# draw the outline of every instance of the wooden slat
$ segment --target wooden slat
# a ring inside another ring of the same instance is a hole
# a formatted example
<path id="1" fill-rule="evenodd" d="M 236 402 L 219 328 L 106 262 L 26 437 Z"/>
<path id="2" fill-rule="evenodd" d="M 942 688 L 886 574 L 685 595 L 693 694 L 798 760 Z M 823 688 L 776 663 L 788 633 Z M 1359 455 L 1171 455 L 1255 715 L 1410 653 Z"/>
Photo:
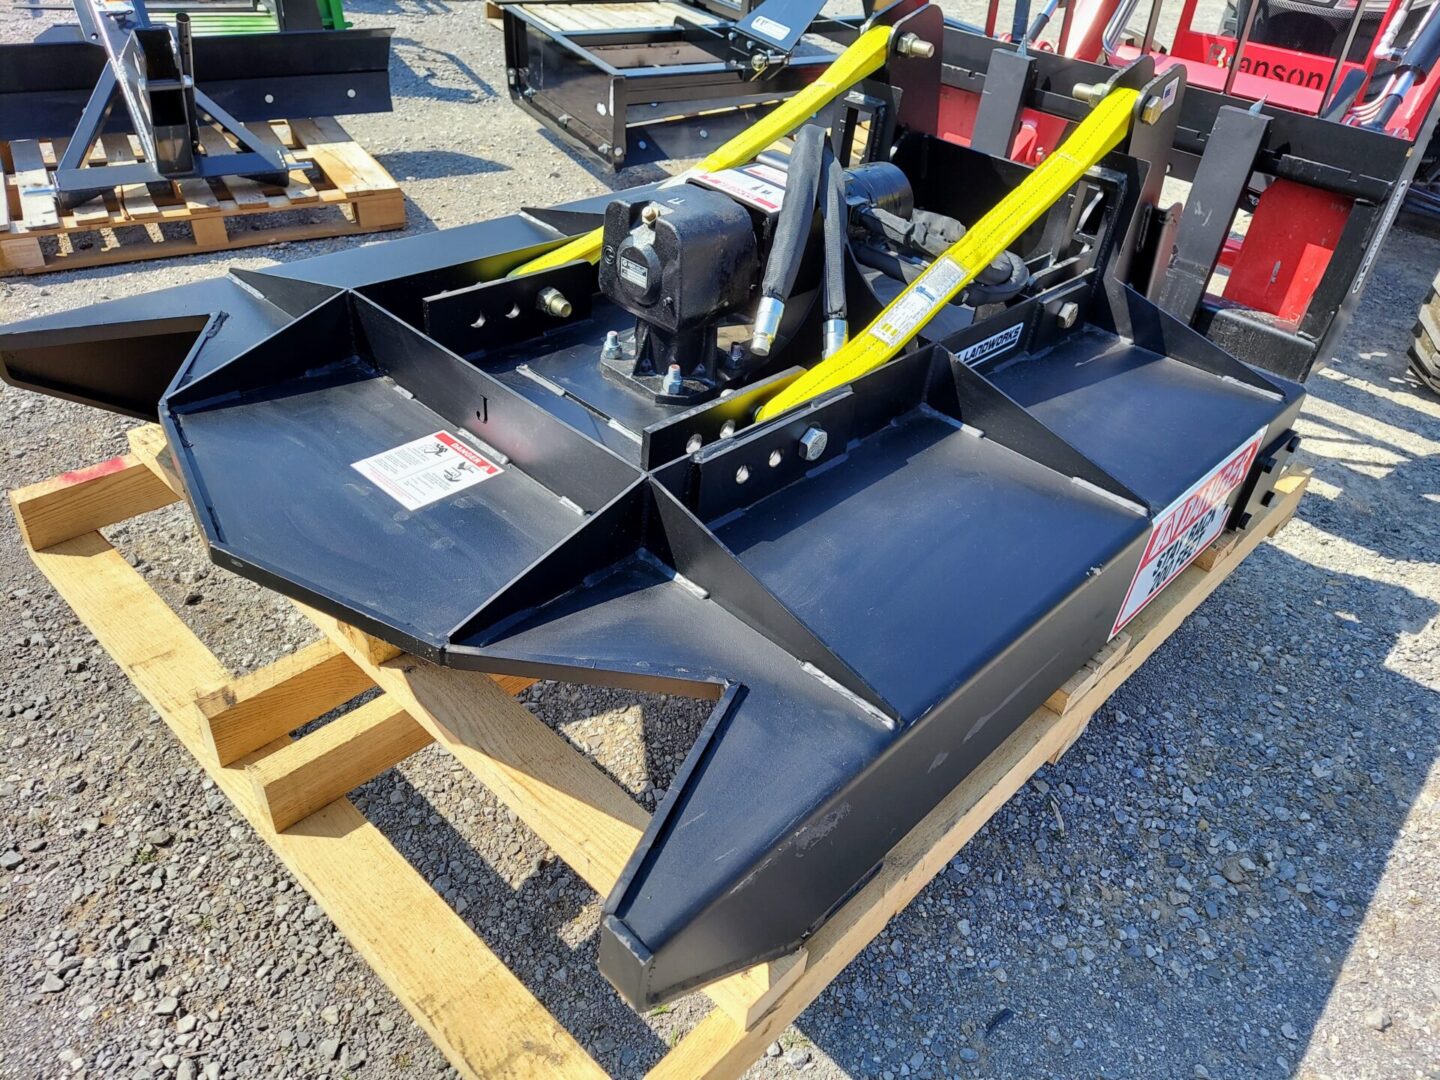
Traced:
<path id="1" fill-rule="evenodd" d="M 739 1076 L 792 1021 L 945 866 L 961 848 L 1068 739 L 1076 715 L 1090 716 L 1226 577 L 1191 566 L 1145 608 L 1127 628 L 1134 642 L 1129 652 L 1062 717 L 1042 706 L 889 853 L 878 873 L 809 940 L 809 965 L 792 988 L 761 1021 L 746 1030 L 721 1009 L 708 1014 L 648 1075 L 677 1080 Z M 1303 494 L 1309 472 L 1299 472 L 1281 480 L 1272 519 L 1243 534 L 1227 560 L 1227 573 L 1290 517 Z"/>
<path id="2" fill-rule="evenodd" d="M 138 219 L 155 217 L 160 214 L 145 184 L 128 184 L 117 189 L 119 201 L 127 217 Z M 104 134 L 100 140 L 107 164 L 134 164 L 138 157 L 128 135 L 122 134 Z"/>
<path id="3" fill-rule="evenodd" d="M 320 641 L 249 674 L 197 695 L 195 705 L 203 738 L 213 759 L 221 765 L 229 764 L 347 702 L 372 687 L 373 683 L 347 656 L 328 641 Z"/>
<path id="4" fill-rule="evenodd" d="M 331 118 L 323 117 L 303 120 L 292 120 L 290 126 L 295 137 L 336 186 L 347 194 L 394 190 L 396 186 L 393 179 L 385 169 L 351 139 L 338 122 Z"/>
<path id="5" fill-rule="evenodd" d="M 237 204 L 243 206 L 270 206 L 270 200 L 259 183 L 247 178 L 227 175 L 222 182 L 229 191 Z M 208 156 L 220 156 L 234 152 L 234 148 L 224 133 L 211 125 L 205 124 L 198 127 L 199 141 Z"/>
<path id="6" fill-rule="evenodd" d="M 111 212 L 102 193 L 77 206 L 72 207 L 62 219 L 67 227 L 104 224 L 110 220 Z M 46 154 L 47 165 L 53 169 L 63 157 L 71 140 L 67 137 L 59 137 L 49 141 L 51 152 Z M 42 141 L 42 152 L 47 143 Z"/>
<path id="7" fill-rule="evenodd" d="M 390 700 L 382 695 L 258 760 L 247 768 L 256 804 L 267 813 L 272 829 L 282 831 L 389 769 L 431 742 L 430 734 Z"/>
<path id="8" fill-rule="evenodd" d="M 30 547 L 43 548 L 177 501 L 178 496 L 134 453 L 116 457 L 91 467 L 64 473 L 50 479 L 12 492 L 11 497 L 22 536 Z"/>
<path id="9" fill-rule="evenodd" d="M 463 1077 L 604 1077 L 597 1064 L 349 800 L 338 800 L 284 833 L 276 833 L 256 801 L 245 771 L 220 767 L 206 756 L 192 705 L 198 691 L 230 675 L 103 537 L 92 532 L 31 555 L 38 567 L 215 782 L 402 1003 Z M 257 761 L 284 742 L 262 749 Z"/>
<path id="10" fill-rule="evenodd" d="M 44 252 L 37 236 L 20 236 L 0 240 L 0 271 L 11 272 L 31 272 L 46 268 Z"/>
<path id="11" fill-rule="evenodd" d="M 602 897 L 612 890 L 650 818 L 621 788 L 565 740 L 511 697 L 506 677 L 435 666 L 406 655 L 378 663 L 369 659 L 338 619 L 297 604 L 389 697 L 419 723 Z M 704 991 L 724 1011 L 744 1025 L 752 1024 L 804 970 L 803 952 L 721 980 Z"/>
<path id="12" fill-rule="evenodd" d="M 198 178 L 190 178 L 178 181 L 176 185 L 178 193 L 192 213 L 208 210 L 219 210 L 219 203 L 208 182 Z"/>
<path id="13" fill-rule="evenodd" d="M 506 804 L 585 881 L 602 894 L 610 890 L 648 823 L 648 815 L 615 783 L 574 749 L 570 743 L 512 698 L 496 679 L 482 673 L 435 666 L 407 655 L 377 665 L 366 660 L 345 635 L 337 631 L 338 619 L 297 604 L 372 680 Z"/>
<path id="14" fill-rule="evenodd" d="M 288 175 L 288 182 L 285 189 L 286 196 L 292 203 L 303 203 L 317 201 L 318 195 L 302 170 L 292 170 Z M 246 126 L 258 142 L 284 153 L 288 153 L 288 149 L 269 123 L 264 121 L 259 121 Z"/>
<path id="15" fill-rule="evenodd" d="M 21 221 L 26 228 L 43 228 L 58 225 L 59 217 L 51 179 L 45 168 L 39 145 L 35 140 L 15 140 L 10 146 L 15 172 L 15 185 L 19 195 Z"/>
<path id="16" fill-rule="evenodd" d="M 1083 694 L 1119 661 L 1128 650 L 1132 640 L 1128 633 L 1121 631 L 1088 662 L 1047 699 L 1046 706 L 1058 714 L 1064 714 L 1076 698 Z"/>

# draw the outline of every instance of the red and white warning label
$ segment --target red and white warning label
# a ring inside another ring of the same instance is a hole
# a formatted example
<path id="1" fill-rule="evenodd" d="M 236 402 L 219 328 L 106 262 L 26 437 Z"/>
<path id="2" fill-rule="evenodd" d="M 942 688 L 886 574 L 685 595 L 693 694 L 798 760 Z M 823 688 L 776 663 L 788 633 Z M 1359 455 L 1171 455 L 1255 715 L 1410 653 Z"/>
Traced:
<path id="1" fill-rule="evenodd" d="M 414 511 L 500 474 L 503 469 L 449 432 L 440 431 L 411 441 L 394 448 L 353 463 L 352 467 L 407 509 Z"/>
<path id="2" fill-rule="evenodd" d="M 704 185 L 724 193 L 745 204 L 764 211 L 777 212 L 783 204 L 786 180 L 786 172 L 759 162 L 740 168 L 698 173 L 692 178 Z"/>
<path id="3" fill-rule="evenodd" d="M 1222 532 L 1227 516 L 1227 501 L 1230 495 L 1245 479 L 1259 451 L 1266 429 L 1262 428 L 1224 459 L 1157 516 L 1149 541 L 1111 632 L 1112 638 L 1168 584 L 1196 559 L 1199 555 Z"/>

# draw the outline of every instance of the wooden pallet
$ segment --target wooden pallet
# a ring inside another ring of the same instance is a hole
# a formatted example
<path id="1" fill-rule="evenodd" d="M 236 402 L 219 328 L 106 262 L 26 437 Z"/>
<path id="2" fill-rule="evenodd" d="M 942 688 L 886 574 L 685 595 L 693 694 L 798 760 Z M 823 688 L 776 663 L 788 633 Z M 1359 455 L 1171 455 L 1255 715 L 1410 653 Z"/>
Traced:
<path id="1" fill-rule="evenodd" d="M 97 530 L 175 501 L 178 486 L 158 427 L 133 430 L 130 454 L 11 493 L 12 505 L 34 562 L 189 751 L 401 1001 L 462 1076 L 603 1076 L 590 1056 L 346 797 L 347 793 L 431 742 L 439 742 L 601 895 L 611 890 L 648 817 L 617 784 L 511 697 L 529 681 L 435 667 L 318 613 L 303 609 L 324 632 L 323 640 L 251 674 L 235 678 Z M 1191 566 L 1023 725 L 890 853 L 881 869 L 797 954 L 723 980 L 706 991 L 716 1005 L 655 1067 L 650 1075 L 685 1079 L 739 1075 L 1041 766 L 1063 755 L 1102 704 L 1250 552 L 1294 515 L 1309 475 L 1295 470 L 1281 480 L 1273 506 L 1243 534 L 1226 534 L 1209 569 Z M 376 686 L 381 695 L 297 740 L 287 733 Z"/>
<path id="2" fill-rule="evenodd" d="M 211 181 L 192 179 L 171 182 L 169 194 L 156 194 L 144 184 L 119 187 L 69 211 L 58 208 L 50 174 L 65 151 L 66 139 L 0 141 L 0 274 L 40 273 L 404 227 L 405 209 L 402 192 L 390 174 L 331 117 L 255 124 L 249 128 L 263 142 L 288 148 L 297 160 L 314 168 L 292 171 L 284 189 L 237 177 Z M 92 152 L 89 164 L 132 163 L 141 159 L 139 143 L 132 135 L 105 135 Z M 218 127 L 201 128 L 202 144 L 223 151 L 233 147 Z"/>

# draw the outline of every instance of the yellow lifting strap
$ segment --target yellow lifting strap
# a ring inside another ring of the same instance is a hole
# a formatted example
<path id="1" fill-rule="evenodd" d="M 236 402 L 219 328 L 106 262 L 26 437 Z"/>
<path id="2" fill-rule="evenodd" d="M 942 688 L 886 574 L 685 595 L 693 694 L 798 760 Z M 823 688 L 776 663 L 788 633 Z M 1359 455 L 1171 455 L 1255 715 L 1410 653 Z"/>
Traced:
<path id="1" fill-rule="evenodd" d="M 1126 135 L 1138 93 L 1133 89 L 1113 89 L 1079 124 L 1065 142 L 891 302 L 866 329 L 833 354 L 796 379 L 757 410 L 756 420 L 767 420 L 832 389 L 844 385 L 889 361 L 953 298 L 1067 192 Z"/>
<path id="2" fill-rule="evenodd" d="M 818 78 L 747 129 L 714 151 L 697 165 L 667 181 L 663 186 L 681 184 L 694 174 L 732 168 L 749 162 L 778 140 L 790 134 L 837 97 L 884 65 L 894 27 L 887 25 L 876 25 L 866 30 L 832 62 Z M 515 276 L 552 268 L 577 260 L 598 261 L 601 252 L 603 229 L 596 229 L 522 265 L 507 276 Z"/>

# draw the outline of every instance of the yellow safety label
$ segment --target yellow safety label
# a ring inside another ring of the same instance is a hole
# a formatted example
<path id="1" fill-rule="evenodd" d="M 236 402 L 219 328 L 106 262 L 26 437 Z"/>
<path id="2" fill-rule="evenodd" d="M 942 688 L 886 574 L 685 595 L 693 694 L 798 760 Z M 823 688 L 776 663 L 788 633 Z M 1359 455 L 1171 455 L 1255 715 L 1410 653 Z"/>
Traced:
<path id="1" fill-rule="evenodd" d="M 984 268 L 996 259 L 1082 178 L 1085 173 L 1122 140 L 1127 131 L 1138 92 L 1128 89 L 1113 89 L 1074 130 L 1066 141 L 902 292 L 869 325 L 832 356 L 805 372 L 762 406 L 755 419 L 767 420 L 827 391 L 846 384 L 889 361 Z"/>

